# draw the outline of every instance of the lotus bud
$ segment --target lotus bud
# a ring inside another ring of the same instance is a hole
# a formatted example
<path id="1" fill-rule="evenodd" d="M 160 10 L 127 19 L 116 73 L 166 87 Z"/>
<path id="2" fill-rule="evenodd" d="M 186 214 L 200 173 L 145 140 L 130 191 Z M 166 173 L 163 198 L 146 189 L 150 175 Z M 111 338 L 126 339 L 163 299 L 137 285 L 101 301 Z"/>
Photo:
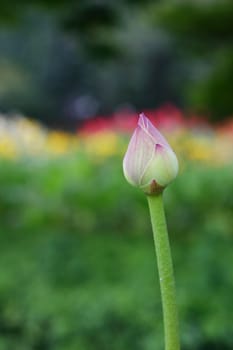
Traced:
<path id="1" fill-rule="evenodd" d="M 166 140 L 147 118 L 144 114 L 140 114 L 137 127 L 136 128 L 129 143 L 128 148 L 123 161 L 123 171 L 126 179 L 131 184 L 142 189 L 147 195 L 154 195 L 159 193 L 177 176 L 178 170 L 178 161 L 176 156 L 172 149 Z"/>

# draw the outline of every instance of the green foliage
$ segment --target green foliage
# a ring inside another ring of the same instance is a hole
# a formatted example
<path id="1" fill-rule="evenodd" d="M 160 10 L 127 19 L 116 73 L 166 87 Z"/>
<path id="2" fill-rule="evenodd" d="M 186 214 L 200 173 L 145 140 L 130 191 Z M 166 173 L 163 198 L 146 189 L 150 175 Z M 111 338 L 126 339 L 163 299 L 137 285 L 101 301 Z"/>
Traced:
<path id="1" fill-rule="evenodd" d="M 203 79 L 200 83 L 200 81 L 195 82 L 187 95 L 187 100 L 198 109 L 203 112 L 208 114 L 208 111 L 212 111 L 212 118 L 218 120 L 219 116 L 223 115 L 230 116 L 232 113 L 232 101 L 233 89 L 232 85 L 233 73 L 233 47 L 231 50 L 227 50 L 219 55 L 217 68 L 216 66 L 215 69 L 211 69 L 211 73 L 207 79 Z"/>
<path id="2" fill-rule="evenodd" d="M 157 276 L 155 269 L 154 250 L 146 200 L 143 194 L 128 185 L 123 177 L 120 160 L 113 158 L 105 161 L 89 159 L 80 155 L 66 159 L 1 161 L 0 186 L 1 231 L 0 236 L 0 350 L 10 349 L 73 350 L 113 349 L 162 350 L 162 317 Z M 232 259 L 233 223 L 232 213 L 233 207 L 232 191 L 233 187 L 232 167 L 212 168 L 191 165 L 186 167 L 165 193 L 165 199 L 177 280 L 178 296 L 180 311 L 183 349 L 189 350 L 200 349 L 232 349 L 232 301 L 233 279 Z"/>
<path id="3" fill-rule="evenodd" d="M 193 77 L 188 81 L 186 80 L 184 93 L 186 105 L 191 106 L 200 112 L 210 113 L 213 120 L 218 120 L 222 118 L 231 116 L 232 112 L 232 92 L 233 60 L 232 47 L 233 28 L 232 24 L 233 18 L 233 3 L 231 0 L 203 2 L 201 1 L 184 1 L 180 2 L 176 1 L 172 2 L 168 0 L 154 7 L 152 14 L 156 27 L 159 26 L 169 33 L 178 45 L 183 56 L 189 60 L 189 71 L 193 71 Z"/>
<path id="4" fill-rule="evenodd" d="M 117 2 L 104 0 L 84 0 L 80 1 L 49 0 L 22 1 L 10 0 L 0 2 L 0 77 L 0 104 L 3 111 L 19 110 L 26 114 L 45 121 L 50 125 L 76 127 L 77 119 L 98 114 L 109 114 L 120 106 L 133 105 L 136 109 L 153 108 L 169 102 L 206 115 L 213 120 L 223 119 L 232 115 L 233 105 L 232 101 L 233 51 L 232 39 L 233 33 L 233 0 L 212 1 L 168 0 L 161 1 L 123 0 Z M 79 98 L 86 95 L 92 98 L 93 105 L 82 114 L 76 106 Z"/>
<path id="5" fill-rule="evenodd" d="M 12 162 L 7 160 L 1 161 L 0 184 L 0 191 L 1 225 L 13 230 L 19 228 L 25 230 L 38 229 L 44 231 L 65 229 L 65 231 L 87 234 L 97 231 L 138 232 L 143 231 L 150 232 L 150 225 L 148 221 L 147 205 L 141 192 L 128 185 L 123 176 L 120 159 L 114 157 L 105 161 L 93 159 L 79 154 L 61 159 L 53 159 L 35 160 L 27 158 Z M 233 189 L 233 181 L 230 169 L 219 167 L 209 168 L 202 165 L 196 166 L 188 165 L 165 193 L 165 199 L 167 203 L 168 218 L 176 234 L 187 237 L 186 229 L 189 231 L 188 235 L 198 230 L 200 224 L 208 223 L 212 219 L 217 219 L 218 213 L 222 216 L 221 223 L 225 225 L 224 230 L 229 231 L 232 223 L 229 219 L 233 204 L 230 188 Z M 218 200 L 212 203 L 217 195 Z M 135 212 L 142 213 L 135 216 Z M 224 211 L 218 209 L 225 207 Z"/>
<path id="6" fill-rule="evenodd" d="M 52 16 L 56 17 L 61 28 L 71 32 L 84 46 L 88 54 L 98 59 L 110 59 L 117 58 L 120 50 L 114 36 L 114 30 L 119 28 L 123 18 L 122 13 L 138 7 L 140 11 L 142 4 L 142 0 L 133 1 L 129 0 L 122 0 L 118 3 L 111 2 L 104 0 L 99 1 L 87 0 L 78 2 L 74 0 L 70 0 L 66 1 L 62 0 L 36 0 L 32 2 L 29 0 L 22 0 L 20 3 L 14 0 L 5 2 L 1 3 L 0 8 L 0 24 L 13 24 L 19 23 L 24 20 L 24 14 L 33 10 L 47 12 Z M 103 31 L 105 34 L 103 38 Z"/>
<path id="7" fill-rule="evenodd" d="M 232 42 L 233 29 L 231 25 L 233 16 L 233 8 L 231 0 L 214 1 L 206 3 L 195 1 L 185 1 L 179 2 L 174 1 L 172 5 L 169 0 L 157 8 L 156 18 L 158 22 L 166 26 L 167 29 L 189 40 L 199 41 L 203 41 L 203 46 L 207 44 L 206 49 L 212 45 L 223 41 L 231 44 Z"/>

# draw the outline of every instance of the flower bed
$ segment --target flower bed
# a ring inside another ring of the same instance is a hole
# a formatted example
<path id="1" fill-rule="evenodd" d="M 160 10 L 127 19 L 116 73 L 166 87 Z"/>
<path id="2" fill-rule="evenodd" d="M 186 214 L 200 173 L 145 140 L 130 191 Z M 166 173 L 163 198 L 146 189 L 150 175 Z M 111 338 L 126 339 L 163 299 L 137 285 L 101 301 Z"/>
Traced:
<path id="1" fill-rule="evenodd" d="M 119 113 L 115 115 L 107 118 L 99 117 L 93 120 L 88 121 L 74 134 L 58 131 L 52 131 L 47 129 L 37 122 L 31 120 L 21 116 L 16 116 L 9 118 L 0 115 L 0 157 L 15 158 L 26 155 L 37 156 L 59 156 L 77 152 L 86 153 L 98 158 L 106 158 L 116 155 L 123 156 L 129 136 L 137 122 L 137 114 Z M 179 156 L 181 162 L 187 160 L 209 163 L 213 165 L 230 163 L 232 161 L 233 139 L 233 122 L 231 121 L 217 127 L 210 126 L 204 119 L 191 116 L 188 118 L 182 114 L 179 110 L 173 107 L 168 106 L 161 109 L 153 111 L 147 111 L 147 115 L 151 120 L 165 135 L 176 152 Z"/>

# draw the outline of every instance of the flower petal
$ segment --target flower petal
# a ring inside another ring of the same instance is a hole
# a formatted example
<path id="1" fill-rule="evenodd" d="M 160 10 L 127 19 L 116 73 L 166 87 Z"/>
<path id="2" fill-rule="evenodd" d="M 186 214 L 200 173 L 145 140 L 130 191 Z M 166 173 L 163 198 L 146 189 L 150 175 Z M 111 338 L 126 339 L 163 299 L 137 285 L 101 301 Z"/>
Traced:
<path id="1" fill-rule="evenodd" d="M 170 146 L 164 137 L 154 126 L 149 120 L 142 112 L 139 117 L 138 124 L 141 128 L 147 135 L 153 139 L 154 145 L 156 144 L 160 144 L 166 147 L 169 147 L 170 149 Z"/>
<path id="2" fill-rule="evenodd" d="M 129 182 L 135 185 L 139 185 L 141 177 L 145 170 L 150 160 L 153 155 L 154 149 L 154 144 L 152 138 L 148 137 L 148 134 L 138 125 L 131 139 L 126 153 L 123 162 L 123 168 L 125 176 Z"/>
<path id="3" fill-rule="evenodd" d="M 145 185 L 143 186 L 148 186 L 154 179 L 157 184 L 164 187 L 168 185 L 176 176 L 178 172 L 178 162 L 177 158 L 175 154 L 170 147 L 168 148 L 160 144 L 156 144 L 154 149 L 154 153 L 152 158 L 148 164 L 140 183 Z"/>

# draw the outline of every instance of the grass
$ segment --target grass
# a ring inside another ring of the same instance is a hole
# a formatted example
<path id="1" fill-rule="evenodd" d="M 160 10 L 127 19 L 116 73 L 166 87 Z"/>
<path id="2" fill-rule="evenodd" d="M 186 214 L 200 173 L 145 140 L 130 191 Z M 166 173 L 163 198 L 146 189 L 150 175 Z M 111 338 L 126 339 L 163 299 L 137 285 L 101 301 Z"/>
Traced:
<path id="1" fill-rule="evenodd" d="M 0 240 L 0 350 L 103 350 L 107 349 L 118 350 L 132 349 L 137 350 L 163 350 L 162 335 L 162 317 L 157 274 L 152 235 L 146 200 L 140 192 L 130 187 L 123 178 L 119 159 L 112 158 L 103 163 L 79 156 L 62 160 L 37 160 L 23 159 L 15 162 L 1 161 L 0 184 L 0 203 L 1 217 Z M 232 198 L 233 179 L 231 166 L 219 168 L 191 165 L 186 167 L 165 194 L 166 209 L 175 268 L 181 322 L 182 350 L 233 349 L 232 306 L 233 279 L 232 258 L 233 223 L 232 218 L 233 203 Z"/>

